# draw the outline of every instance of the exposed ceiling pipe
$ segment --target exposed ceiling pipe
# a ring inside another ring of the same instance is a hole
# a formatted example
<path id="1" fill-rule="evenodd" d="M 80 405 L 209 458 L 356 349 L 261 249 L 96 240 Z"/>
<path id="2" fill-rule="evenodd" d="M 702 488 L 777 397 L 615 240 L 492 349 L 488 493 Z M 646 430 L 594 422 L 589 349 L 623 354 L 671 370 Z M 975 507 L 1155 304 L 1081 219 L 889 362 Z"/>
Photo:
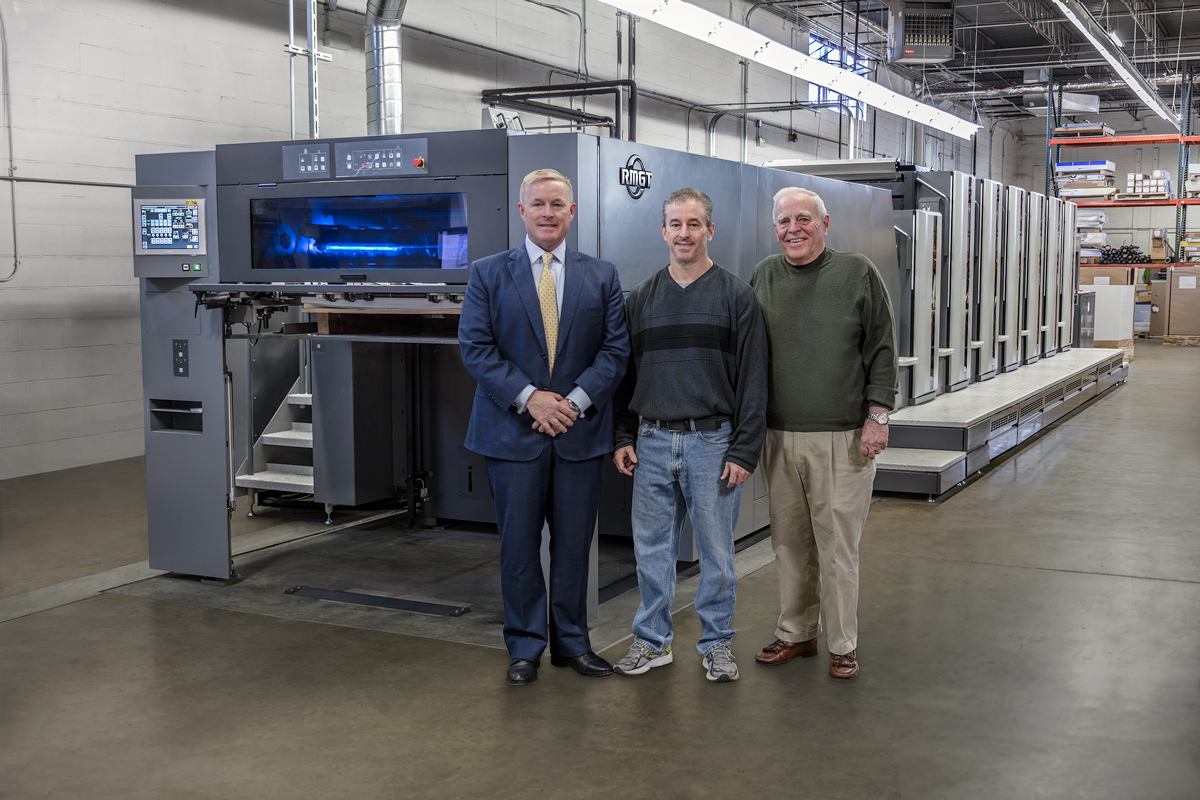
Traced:
<path id="1" fill-rule="evenodd" d="M 402 133 L 402 120 L 403 114 L 401 22 L 408 0 L 369 0 L 366 13 L 366 47 L 367 135 L 386 135 Z"/>
<path id="2" fill-rule="evenodd" d="M 1061 12 L 1110 64 L 1110 68 L 1126 82 L 1130 88 L 1152 111 L 1177 129 L 1181 127 L 1180 117 L 1161 100 L 1154 87 L 1137 69 L 1122 50 L 1112 41 L 1107 32 L 1078 0 L 1052 0 Z"/>
<path id="3" fill-rule="evenodd" d="M 1018 97 L 1029 95 L 1045 96 L 1048 90 L 1046 83 L 1016 85 L 1009 87 L 978 90 L 935 92 L 930 95 L 934 100 L 965 101 L 979 99 Z M 1090 92 L 1130 88 L 1124 80 L 1107 80 L 1102 81 L 1078 82 L 1063 84 L 1061 88 L 1067 92 Z M 1179 73 L 1146 80 L 1157 87 L 1174 86 L 1183 84 L 1183 78 Z M 1192 77 L 1193 84 L 1200 83 L 1199 79 Z"/>

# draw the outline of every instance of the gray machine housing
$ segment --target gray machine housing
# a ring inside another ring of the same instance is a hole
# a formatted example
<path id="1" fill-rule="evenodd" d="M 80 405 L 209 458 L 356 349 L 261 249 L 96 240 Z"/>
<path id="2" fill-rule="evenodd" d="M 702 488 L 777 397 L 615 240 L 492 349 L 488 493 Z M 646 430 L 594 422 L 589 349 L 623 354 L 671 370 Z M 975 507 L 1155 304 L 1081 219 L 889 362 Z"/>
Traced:
<path id="1" fill-rule="evenodd" d="M 297 158 L 369 148 L 381 141 L 374 137 L 309 142 L 301 154 L 291 142 L 222 145 L 215 152 L 155 157 L 156 171 L 139 171 L 136 198 L 155 185 L 177 198 L 186 187 L 202 188 L 208 209 L 208 281 L 172 279 L 180 325 L 196 308 L 213 364 L 191 379 L 206 391 L 166 393 L 159 384 L 170 386 L 169 362 L 148 347 L 144 371 L 147 397 L 199 398 L 206 415 L 203 429 L 190 435 L 203 442 L 207 460 L 156 456 L 149 502 L 154 511 L 150 532 L 153 563 L 159 569 L 220 578 L 230 576 L 228 517 L 238 482 L 278 461 L 294 471 L 310 469 L 312 499 L 328 505 L 356 505 L 407 494 L 414 507 L 410 517 L 493 522 L 494 514 L 483 458 L 463 448 L 474 384 L 462 365 L 453 328 L 466 270 L 419 270 L 361 275 L 297 270 L 278 272 L 254 268 L 246 218 L 254 198 L 356 196 L 428 191 L 458 191 L 468 197 L 468 248 L 471 259 L 518 245 L 526 235 L 515 205 L 521 180 L 532 169 L 551 167 L 571 178 L 578 207 L 567 245 L 615 263 L 627 290 L 666 265 L 668 258 L 661 231 L 661 204 L 669 191 L 690 185 L 714 200 L 712 260 L 748 281 L 759 260 L 779 251 L 772 224 L 774 193 L 788 185 L 812 189 L 823 197 L 833 220 L 827 241 L 834 249 L 864 253 L 877 265 L 893 298 L 901 292 L 890 194 L 875 188 L 582 134 L 521 135 L 489 130 L 386 137 L 389 146 L 423 151 L 423 167 L 391 174 L 296 171 Z M 194 301 L 229 296 L 262 306 L 300 307 L 307 297 L 328 295 L 429 298 L 426 318 L 440 324 L 387 335 L 330 335 L 281 332 L 277 323 L 261 332 L 238 326 L 230 307 L 209 310 Z M 311 389 L 311 421 L 311 466 L 295 463 L 295 451 L 269 444 L 289 396 Z M 628 533 L 632 482 L 608 466 L 598 529 L 603 533 Z M 765 484 L 757 474 L 744 495 L 738 537 L 768 525 Z M 172 508 L 174 485 L 206 511 L 182 527 Z M 228 355 L 248 349 L 253 340 L 255 355 L 237 364 Z M 694 549 L 685 535 L 679 558 L 694 561 Z M 148 411 L 146 452 L 150 461 L 154 435 Z M 263 344 L 288 344 L 291 349 L 268 354 Z M 188 168 L 192 156 L 204 161 L 207 172 Z M 296 350 L 312 351 L 306 367 Z M 195 492 L 199 476 L 212 487 Z M 207 417 L 215 402 L 222 417 Z"/>

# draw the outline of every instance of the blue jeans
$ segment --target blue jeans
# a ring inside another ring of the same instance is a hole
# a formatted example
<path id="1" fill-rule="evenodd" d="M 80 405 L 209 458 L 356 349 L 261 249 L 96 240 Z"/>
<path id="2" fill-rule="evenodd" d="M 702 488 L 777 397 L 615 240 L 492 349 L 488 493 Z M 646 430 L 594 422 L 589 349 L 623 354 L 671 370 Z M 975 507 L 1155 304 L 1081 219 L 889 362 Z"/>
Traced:
<path id="1" fill-rule="evenodd" d="M 632 525 L 641 601 L 632 626 L 636 639 L 661 652 L 673 641 L 671 609 L 676 587 L 676 564 L 684 521 L 690 516 L 700 560 L 700 581 L 694 604 L 704 630 L 696 647 L 702 656 L 720 645 L 730 643 L 735 635 L 731 627 L 736 597 L 733 532 L 739 513 L 742 487 L 728 488 L 727 481 L 720 480 L 732 431 L 730 422 L 715 431 L 673 432 L 643 420 L 638 428 L 632 509 Z"/>

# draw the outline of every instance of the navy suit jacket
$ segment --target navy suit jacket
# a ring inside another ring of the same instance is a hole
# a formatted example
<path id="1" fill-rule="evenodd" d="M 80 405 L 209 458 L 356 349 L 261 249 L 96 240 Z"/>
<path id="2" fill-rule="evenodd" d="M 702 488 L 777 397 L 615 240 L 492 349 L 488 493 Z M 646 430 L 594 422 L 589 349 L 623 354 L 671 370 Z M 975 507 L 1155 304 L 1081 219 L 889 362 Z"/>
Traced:
<path id="1" fill-rule="evenodd" d="M 529 258 L 524 243 L 516 248 L 472 262 L 458 330 L 463 363 L 477 384 L 465 447 L 487 457 L 524 462 L 538 457 L 550 441 L 562 459 L 577 461 L 604 455 L 612 451 L 613 433 L 611 397 L 624 375 L 630 350 L 624 310 L 624 299 L 615 265 L 567 248 L 564 269 L 564 282 L 554 374 L 550 375 L 544 326 Z M 566 396 L 579 385 L 594 404 L 564 433 L 553 438 L 532 428 L 533 418 L 528 412 L 518 415 L 512 403 L 528 384 Z"/>

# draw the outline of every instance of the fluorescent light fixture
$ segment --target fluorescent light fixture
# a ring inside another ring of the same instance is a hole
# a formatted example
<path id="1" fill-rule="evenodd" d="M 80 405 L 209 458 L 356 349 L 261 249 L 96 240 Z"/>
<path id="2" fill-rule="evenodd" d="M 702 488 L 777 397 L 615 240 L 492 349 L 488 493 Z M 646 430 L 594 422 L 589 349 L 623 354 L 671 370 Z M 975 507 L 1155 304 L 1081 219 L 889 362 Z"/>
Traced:
<path id="1" fill-rule="evenodd" d="M 918 122 L 967 140 L 979 130 L 980 126 L 929 105 L 913 100 L 854 73 L 812 57 L 761 35 L 744 26 L 682 0 L 603 0 L 610 5 L 693 38 L 713 45 L 743 58 L 827 88 L 852 100 L 858 100 L 883 111 Z"/>
<path id="2" fill-rule="evenodd" d="M 1147 106 L 1159 116 L 1179 130 L 1181 127 L 1180 118 L 1165 105 L 1154 87 L 1149 84 L 1121 51 L 1115 50 L 1103 40 L 1109 37 L 1103 28 L 1077 0 L 1054 0 L 1055 4 L 1075 27 L 1090 43 Z"/>

